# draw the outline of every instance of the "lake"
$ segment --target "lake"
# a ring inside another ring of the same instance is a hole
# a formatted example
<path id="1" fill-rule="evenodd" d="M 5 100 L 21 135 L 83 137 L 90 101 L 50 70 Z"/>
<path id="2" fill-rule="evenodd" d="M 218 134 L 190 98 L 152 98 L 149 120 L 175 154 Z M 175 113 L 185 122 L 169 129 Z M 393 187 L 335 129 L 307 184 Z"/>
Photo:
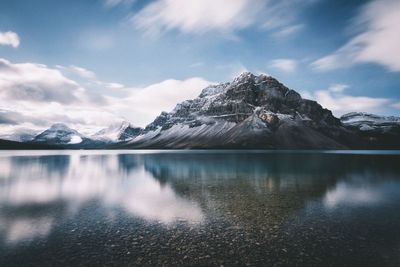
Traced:
<path id="1" fill-rule="evenodd" d="M 297 265 L 312 266 L 400 266 L 400 151 L 185 151 L 79 151 L 0 151 L 0 266 L 153 266 L 162 265 L 199 266 L 266 265 L 289 266 Z"/>

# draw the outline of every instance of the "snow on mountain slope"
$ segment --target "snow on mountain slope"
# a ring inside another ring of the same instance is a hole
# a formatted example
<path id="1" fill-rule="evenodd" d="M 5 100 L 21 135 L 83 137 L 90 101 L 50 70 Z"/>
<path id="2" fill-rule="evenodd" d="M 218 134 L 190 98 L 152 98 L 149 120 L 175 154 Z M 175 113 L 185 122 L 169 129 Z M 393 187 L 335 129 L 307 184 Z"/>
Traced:
<path id="1" fill-rule="evenodd" d="M 355 127 L 362 131 L 389 131 L 395 128 L 400 128 L 400 117 L 390 116 L 381 116 L 373 114 L 360 112 L 353 112 L 344 115 L 340 117 L 341 122 L 345 125 Z"/>
<path id="2" fill-rule="evenodd" d="M 144 128 L 135 127 L 127 122 L 118 123 L 100 131 L 90 137 L 85 136 L 63 124 L 55 124 L 45 131 L 39 134 L 30 142 L 66 148 L 173 148 L 179 149 L 198 148 L 229 148 L 262 149 L 389 149 L 400 148 L 400 118 L 379 116 L 367 113 L 351 113 L 344 115 L 339 119 L 333 116 L 331 112 L 314 101 L 304 99 L 295 91 L 288 88 L 277 80 L 269 76 L 263 75 L 255 75 L 245 72 L 236 77 L 233 81 L 210 86 L 204 89 L 197 98 L 181 102 L 170 112 L 163 112 L 151 123 Z"/>
<path id="3" fill-rule="evenodd" d="M 218 147 L 257 148 L 299 148 L 303 147 L 320 148 L 342 148 L 346 147 L 339 139 L 344 135 L 350 134 L 342 126 L 339 120 L 333 116 L 329 110 L 323 108 L 314 101 L 304 99 L 296 92 L 288 88 L 272 77 L 264 75 L 256 76 L 246 71 L 229 83 L 223 83 L 205 88 L 197 98 L 181 102 L 169 113 L 163 112 L 150 124 L 143 131 L 140 135 L 129 142 L 128 147 L 158 148 L 214 148 Z"/>
<path id="4" fill-rule="evenodd" d="M 68 127 L 66 124 L 59 123 L 54 124 L 48 129 L 37 135 L 32 141 L 36 143 L 44 143 L 52 145 L 61 145 L 78 144 L 82 143 L 85 137 L 77 131 Z"/>
<path id="5" fill-rule="evenodd" d="M 124 121 L 124 122 L 111 125 L 107 128 L 103 129 L 91 136 L 91 139 L 96 140 L 108 142 L 115 142 L 126 141 L 132 139 L 140 134 L 143 129 L 139 127 L 132 126 L 129 122 Z"/>

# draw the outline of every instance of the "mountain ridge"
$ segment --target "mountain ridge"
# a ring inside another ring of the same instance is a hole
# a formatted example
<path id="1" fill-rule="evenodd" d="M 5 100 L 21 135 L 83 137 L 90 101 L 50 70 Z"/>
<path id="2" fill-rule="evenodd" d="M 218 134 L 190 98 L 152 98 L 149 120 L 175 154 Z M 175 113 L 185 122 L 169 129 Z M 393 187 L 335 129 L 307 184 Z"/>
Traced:
<path id="1" fill-rule="evenodd" d="M 136 127 L 125 121 L 108 127 L 90 136 L 85 136 L 63 124 L 56 124 L 36 136 L 31 143 L 59 146 L 63 148 L 74 148 L 165 149 L 225 148 L 244 149 L 387 149 L 400 148 L 400 118 L 392 116 L 385 117 L 361 112 L 355 112 L 344 115 L 340 118 L 336 118 L 331 111 L 323 107 L 315 101 L 302 98 L 300 94 L 294 90 L 287 87 L 276 79 L 263 74 L 255 75 L 249 72 L 244 72 L 229 82 L 211 85 L 203 89 L 197 98 L 183 101 L 177 104 L 171 112 L 163 112 L 144 128 Z"/>
<path id="2" fill-rule="evenodd" d="M 289 148 L 348 148 L 345 144 L 338 142 L 333 138 L 333 134 L 344 135 L 348 134 L 346 128 L 342 129 L 340 120 L 332 115 L 331 111 L 320 106 L 317 102 L 303 98 L 295 91 L 288 88 L 271 76 L 263 75 L 256 76 L 248 72 L 241 74 L 231 82 L 212 85 L 203 89 L 198 98 L 181 102 L 169 113 L 163 112 L 151 123 L 144 130 L 142 134 L 125 145 L 131 148 L 261 148 L 266 149 Z"/>

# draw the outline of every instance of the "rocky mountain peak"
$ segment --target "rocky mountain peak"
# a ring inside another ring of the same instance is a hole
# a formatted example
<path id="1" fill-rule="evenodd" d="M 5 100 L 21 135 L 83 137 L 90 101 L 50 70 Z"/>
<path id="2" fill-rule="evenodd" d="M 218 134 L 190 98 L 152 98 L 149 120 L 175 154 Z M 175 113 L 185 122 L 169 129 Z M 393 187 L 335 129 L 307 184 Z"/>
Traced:
<path id="1" fill-rule="evenodd" d="M 107 142 L 114 142 L 125 141 L 131 139 L 140 134 L 143 129 L 142 128 L 133 126 L 130 122 L 126 121 L 122 121 L 111 125 L 108 127 L 99 131 L 93 135 L 91 136 L 95 140 L 99 140 Z"/>
<path id="2" fill-rule="evenodd" d="M 237 76 L 234 78 L 232 83 L 238 83 L 253 82 L 257 76 L 256 76 L 250 72 L 246 72 L 248 71 L 240 73 L 238 76 Z"/>
<path id="3" fill-rule="evenodd" d="M 51 126 L 51 127 L 39 134 L 32 140 L 35 142 L 44 142 L 48 144 L 76 144 L 81 143 L 84 138 L 82 134 L 75 130 L 62 123 L 56 123 L 52 125 Z"/>
<path id="4" fill-rule="evenodd" d="M 243 72 L 236 76 L 231 83 L 236 85 L 239 84 L 245 84 L 243 83 L 252 84 L 258 84 L 264 82 L 275 83 L 279 84 L 279 83 L 276 79 L 271 76 L 264 74 L 262 74 L 256 75 L 250 72 Z"/>
<path id="5" fill-rule="evenodd" d="M 66 125 L 67 124 L 61 123 L 55 123 L 53 124 L 52 124 L 48 130 L 59 131 L 75 131 Z"/>
<path id="6" fill-rule="evenodd" d="M 229 82 L 211 85 L 205 88 L 197 98 L 181 102 L 170 112 L 163 112 L 150 124 L 145 128 L 140 136 L 132 141 L 145 147 L 185 147 L 240 146 L 262 144 L 262 147 L 274 147 L 281 143 L 285 143 L 285 146 L 303 146 L 302 141 L 310 143 L 316 142 L 321 147 L 326 146 L 341 147 L 328 136 L 332 134 L 340 134 L 341 123 L 329 110 L 322 108 L 317 102 L 301 98 L 299 93 L 287 87 L 274 78 L 263 74 L 255 75 L 249 72 L 244 72 Z"/>

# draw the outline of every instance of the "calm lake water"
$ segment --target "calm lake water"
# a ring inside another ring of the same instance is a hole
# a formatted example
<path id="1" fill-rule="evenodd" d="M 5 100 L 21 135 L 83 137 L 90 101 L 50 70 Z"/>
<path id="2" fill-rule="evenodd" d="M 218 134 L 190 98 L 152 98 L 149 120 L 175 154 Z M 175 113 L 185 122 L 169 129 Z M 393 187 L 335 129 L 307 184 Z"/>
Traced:
<path id="1" fill-rule="evenodd" d="M 400 152 L 345 151 L 318 152 L 206 151 L 0 151 L 0 266 L 145 266 L 168 265 L 197 266 L 267 265 L 342 266 L 400 266 Z"/>

